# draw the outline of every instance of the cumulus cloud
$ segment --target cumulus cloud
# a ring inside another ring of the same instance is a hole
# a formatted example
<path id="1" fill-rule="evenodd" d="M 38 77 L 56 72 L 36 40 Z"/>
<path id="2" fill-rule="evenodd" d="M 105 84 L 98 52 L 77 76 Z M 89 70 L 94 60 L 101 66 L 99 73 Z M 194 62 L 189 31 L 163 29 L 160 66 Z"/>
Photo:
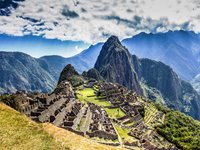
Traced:
<path id="1" fill-rule="evenodd" d="M 169 30 L 177 30 L 181 29 L 186 30 L 192 30 L 196 32 L 200 32 L 200 2 L 197 0 L 142 0 L 141 1 L 135 0 L 117 0 L 113 1 L 107 0 L 64 0 L 27 0 L 20 3 L 18 7 L 12 9 L 12 13 L 8 15 L 0 16 L 0 33 L 3 33 L 17 36 L 21 36 L 29 34 L 37 35 L 41 35 L 47 38 L 52 39 L 56 38 L 62 40 L 67 40 L 84 41 L 92 44 L 98 42 L 104 41 L 111 35 L 117 35 L 120 39 L 132 36 L 140 32 L 150 32 L 154 33 L 159 32 L 165 32 Z"/>

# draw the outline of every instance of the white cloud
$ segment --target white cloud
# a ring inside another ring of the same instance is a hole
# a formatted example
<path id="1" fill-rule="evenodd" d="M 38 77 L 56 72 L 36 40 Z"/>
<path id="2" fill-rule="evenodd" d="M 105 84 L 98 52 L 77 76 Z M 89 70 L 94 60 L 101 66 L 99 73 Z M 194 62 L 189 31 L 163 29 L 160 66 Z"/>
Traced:
<path id="1" fill-rule="evenodd" d="M 132 36 L 140 32 L 164 32 L 168 30 L 186 29 L 198 32 L 200 31 L 200 19 L 199 15 L 200 9 L 200 4 L 198 0 L 125 0 L 91 0 L 93 1 L 85 0 L 36 0 L 25 0 L 18 8 L 12 12 L 10 16 L 0 16 L 0 33 L 4 33 L 12 35 L 21 36 L 25 34 L 43 35 L 45 37 L 50 39 L 55 38 L 63 40 L 81 40 L 90 43 L 94 43 L 106 40 L 110 35 L 116 35 L 122 38 Z"/>

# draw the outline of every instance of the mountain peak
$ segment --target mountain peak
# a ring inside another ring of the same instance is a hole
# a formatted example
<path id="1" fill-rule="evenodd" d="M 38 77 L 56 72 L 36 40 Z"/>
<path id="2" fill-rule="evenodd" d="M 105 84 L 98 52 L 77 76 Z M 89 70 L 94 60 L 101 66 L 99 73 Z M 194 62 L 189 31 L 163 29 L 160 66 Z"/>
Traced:
<path id="1" fill-rule="evenodd" d="M 107 41 L 109 43 L 117 43 L 121 44 L 118 37 L 113 35 L 109 37 Z"/>
<path id="2" fill-rule="evenodd" d="M 113 36 L 109 37 L 107 41 L 106 41 L 104 45 L 109 46 L 113 46 L 117 47 L 122 46 L 122 45 L 120 41 L 117 36 Z"/>
<path id="3" fill-rule="evenodd" d="M 75 69 L 71 64 L 69 64 L 62 70 L 59 80 L 58 84 L 59 83 L 66 80 L 68 81 L 72 79 L 71 78 L 75 75 L 79 75 L 77 71 Z"/>
<path id="4" fill-rule="evenodd" d="M 124 47 L 116 36 L 111 36 L 106 42 L 103 46 L 94 67 L 106 81 L 112 82 L 114 83 L 118 83 L 129 88 L 130 89 L 135 90 L 137 93 L 142 94 L 142 90 L 140 85 L 138 81 L 138 78 L 133 65 L 132 66 L 133 61 L 132 56 L 126 48 Z"/>

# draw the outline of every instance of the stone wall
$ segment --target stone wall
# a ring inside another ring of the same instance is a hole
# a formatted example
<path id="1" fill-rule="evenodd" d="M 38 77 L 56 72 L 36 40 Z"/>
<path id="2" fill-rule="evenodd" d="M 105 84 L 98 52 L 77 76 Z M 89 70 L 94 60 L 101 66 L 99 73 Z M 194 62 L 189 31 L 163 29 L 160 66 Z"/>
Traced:
<path id="1" fill-rule="evenodd" d="M 98 130 L 91 133 L 92 132 L 86 132 L 86 134 L 90 137 L 96 137 L 103 138 L 109 140 L 114 140 L 118 139 L 118 138 L 117 134 L 112 134 L 104 131 Z"/>

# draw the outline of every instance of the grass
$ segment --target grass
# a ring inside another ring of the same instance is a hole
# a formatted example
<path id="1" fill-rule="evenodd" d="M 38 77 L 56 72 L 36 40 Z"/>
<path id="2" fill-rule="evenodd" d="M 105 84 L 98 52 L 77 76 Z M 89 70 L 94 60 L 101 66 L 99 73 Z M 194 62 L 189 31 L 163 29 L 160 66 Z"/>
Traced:
<path id="1" fill-rule="evenodd" d="M 117 118 L 125 116 L 125 113 L 119 108 L 109 109 L 111 108 L 105 108 L 105 110 L 110 117 L 113 118 Z"/>
<path id="2" fill-rule="evenodd" d="M 123 142 L 128 141 L 128 142 L 132 142 L 136 140 L 135 138 L 128 135 L 129 130 L 125 128 L 124 129 L 119 126 L 119 125 L 116 124 L 114 125 L 117 131 Z"/>
<path id="3" fill-rule="evenodd" d="M 93 89 L 91 88 L 86 88 L 82 90 L 79 90 L 77 95 L 79 100 L 82 102 L 86 103 L 88 102 L 93 103 L 99 106 L 111 106 L 111 105 L 105 98 L 105 100 L 103 99 L 99 100 L 97 96 L 95 94 Z"/>
<path id="4" fill-rule="evenodd" d="M 6 150 L 7 149 L 12 149 L 29 150 L 27 149 L 36 150 L 44 150 L 55 149 L 59 150 L 64 149 L 68 149 L 67 146 L 62 146 L 62 144 L 61 143 L 56 141 L 53 137 L 43 130 L 42 124 L 38 124 L 32 121 L 24 115 L 23 115 L 0 102 L 0 147 Z"/>
<path id="5" fill-rule="evenodd" d="M 67 149 L 76 150 L 124 150 L 123 148 L 119 148 L 106 145 L 100 144 L 84 137 L 78 135 L 74 133 L 61 128 L 59 128 L 51 124 L 47 123 L 43 124 L 39 124 L 32 121 L 27 117 L 23 115 L 11 108 L 2 103 L 0 103 L 0 149 L 9 150 L 69 150 Z"/>

